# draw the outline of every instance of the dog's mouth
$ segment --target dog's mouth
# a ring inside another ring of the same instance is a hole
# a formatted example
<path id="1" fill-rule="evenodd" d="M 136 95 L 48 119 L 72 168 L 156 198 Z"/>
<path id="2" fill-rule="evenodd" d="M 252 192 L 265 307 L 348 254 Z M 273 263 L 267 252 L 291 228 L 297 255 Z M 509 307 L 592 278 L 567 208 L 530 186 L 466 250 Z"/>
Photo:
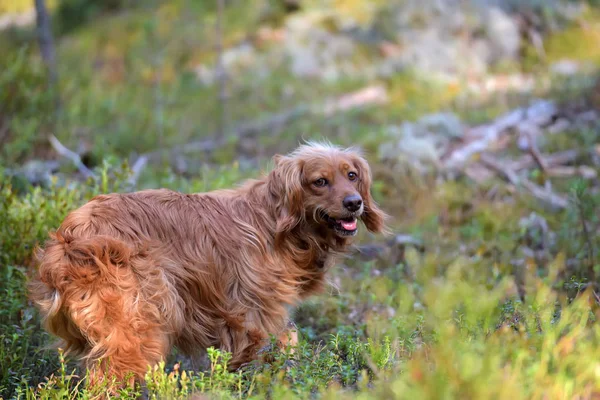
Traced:
<path id="1" fill-rule="evenodd" d="M 358 228 L 357 220 L 357 216 L 351 216 L 339 219 L 331 217 L 327 214 L 323 213 L 322 214 L 323 219 L 328 223 L 329 227 L 335 231 L 337 235 L 344 236 L 352 236 L 356 235 Z"/>

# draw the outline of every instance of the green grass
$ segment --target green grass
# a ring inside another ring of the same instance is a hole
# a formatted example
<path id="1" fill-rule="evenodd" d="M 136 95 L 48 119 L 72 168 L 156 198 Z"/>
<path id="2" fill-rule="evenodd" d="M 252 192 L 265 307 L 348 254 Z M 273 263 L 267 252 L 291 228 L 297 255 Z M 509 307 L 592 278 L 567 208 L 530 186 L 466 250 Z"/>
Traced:
<path id="1" fill-rule="evenodd" d="M 300 343 L 294 354 L 273 353 L 274 362 L 229 373 L 225 368 L 229 355 L 210 348 L 207 369 L 193 369 L 176 350 L 160 365 L 148 371 L 146 386 L 122 391 L 122 398 L 133 398 L 143 392 L 149 398 L 189 398 L 194 392 L 217 398 L 428 399 L 469 398 L 551 399 L 591 398 L 600 394 L 600 331 L 596 321 L 600 311 L 590 283 L 598 283 L 600 240 L 593 235 L 600 227 L 598 212 L 600 198 L 595 183 L 569 179 L 553 180 L 553 186 L 571 196 L 570 208 L 559 213 L 549 212 L 531 197 L 510 191 L 500 180 L 480 187 L 461 179 L 444 182 L 379 165 L 374 153 L 384 138 L 384 126 L 414 119 L 427 112 L 454 111 L 470 123 L 481 123 L 528 100 L 518 96 L 504 96 L 486 101 L 460 97 L 460 87 L 433 82 L 418 73 L 407 71 L 376 83 L 387 86 L 390 104 L 325 118 L 310 115 L 280 129 L 256 134 L 258 165 L 267 168 L 271 154 L 291 149 L 300 139 L 327 138 L 342 145 L 358 144 L 368 149 L 375 176 L 374 195 L 392 217 L 392 230 L 422 239 L 426 251 L 393 249 L 373 261 L 351 256 L 331 271 L 327 293 L 307 300 L 292 314 L 300 329 Z M 41 327 L 38 314 L 27 299 L 25 285 L 32 270 L 32 252 L 69 212 L 98 193 L 157 187 L 193 192 L 229 187 L 258 174 L 258 168 L 244 168 L 239 161 L 241 141 L 234 137 L 212 154 L 187 155 L 189 166 L 184 175 L 161 163 L 147 166 L 135 187 L 127 185 L 129 154 L 161 149 L 208 137 L 217 130 L 217 87 L 199 84 L 191 69 L 200 62 L 210 67 L 215 60 L 214 41 L 215 6 L 209 3 L 179 0 L 170 2 L 149 2 L 97 17 L 62 34 L 58 39 L 60 108 L 58 112 L 30 31 L 13 32 L 0 38 L 0 167 L 11 171 L 27 160 L 51 157 L 45 135 L 52 133 L 73 150 L 82 142 L 88 142 L 98 180 L 71 181 L 72 166 L 63 164 L 59 181 L 46 187 L 30 187 L 20 178 L 0 170 L 0 398 L 89 399 L 105 392 L 106 387 L 91 387 L 71 358 L 47 347 L 53 340 Z M 304 104 L 313 104 L 376 82 L 358 78 L 330 83 L 294 78 L 284 65 L 269 65 L 270 76 L 261 80 L 253 73 L 238 72 L 229 79 L 228 128 Z M 586 29 L 576 27 L 548 40 L 548 62 L 568 57 L 599 62 L 588 35 L 597 34 L 597 22 Z M 232 46 L 261 25 L 260 9 L 267 1 L 234 2 L 226 11 L 225 45 Z M 598 131 L 570 131 L 550 137 L 546 152 L 574 148 L 586 150 L 600 141 Z M 534 93 L 567 101 L 581 97 L 581 86 L 559 80 L 551 92 Z M 331 3 L 346 15 L 362 17 L 360 2 Z M 549 233 L 520 223 L 535 214 L 547 220 Z M 359 243 L 381 242 L 381 238 L 361 233 Z M 281 15 L 269 15 L 269 22 L 275 26 L 283 20 Z M 539 246 L 544 245 L 538 253 L 527 252 L 526 246 Z M 532 171 L 533 179 L 545 179 L 539 171 Z M 545 68 L 536 58 L 534 71 Z M 593 164 L 590 153 L 581 162 Z"/>
<path id="2" fill-rule="evenodd" d="M 297 310 L 295 317 L 301 328 L 301 343 L 295 355 L 276 354 L 275 363 L 238 373 L 224 371 L 228 354 L 210 353 L 211 365 L 208 371 L 183 371 L 172 363 L 148 372 L 148 395 L 163 398 L 182 398 L 196 391 L 222 395 L 228 398 L 260 398 L 270 392 L 275 398 L 306 398 L 316 393 L 347 398 L 403 398 L 407 396 L 419 398 L 482 398 L 515 396 L 519 398 L 568 397 L 597 390 L 597 360 L 600 350 L 600 333 L 595 322 L 596 307 L 589 292 L 583 293 L 572 303 L 555 287 L 566 257 L 560 253 L 541 268 L 542 276 L 534 273 L 526 280 L 527 294 L 525 301 L 518 300 L 508 266 L 481 251 L 474 255 L 445 253 L 436 255 L 438 246 L 432 238 L 424 259 L 409 253 L 405 260 L 417 274 L 409 281 L 399 273 L 402 265 L 374 265 L 354 261 L 331 273 L 340 288 L 336 291 L 309 301 Z M 23 267 L 6 268 L 2 281 L 2 348 L 3 372 L 11 378 L 3 383 L 3 390 L 15 391 L 23 398 L 57 398 L 62 393 L 69 398 L 88 398 L 101 388 L 88 387 L 73 375 L 72 367 L 54 352 L 40 352 L 38 347 L 48 339 L 40 330 L 33 310 L 26 305 L 23 288 L 25 277 Z M 43 193 L 38 190 L 23 198 L 13 196 L 6 187 L 3 192 L 9 202 L 2 215 L 18 232 L 2 232 L 2 237 L 29 237 L 19 245 L 3 241 L 2 255 L 9 254 L 11 264 L 26 265 L 30 262 L 27 250 L 43 239 L 45 230 L 56 225 L 65 213 L 95 193 L 107 191 L 106 182 L 80 192 L 55 189 Z M 519 228 L 506 223 L 493 233 L 519 239 Z M 286 359 L 296 361 L 290 368 L 285 363 Z M 53 373 L 49 380 L 40 379 Z M 427 238 L 433 232 L 423 232 Z"/>
<path id="3" fill-rule="evenodd" d="M 186 398 L 196 391 L 225 398 L 394 398 L 570 398 L 598 392 L 598 357 L 600 353 L 600 331 L 596 323 L 598 305 L 590 290 L 584 290 L 588 275 L 587 244 L 597 249 L 598 242 L 586 243 L 581 231 L 579 212 L 596 228 L 598 198 L 585 184 L 573 184 L 573 208 L 559 215 L 547 215 L 550 226 L 562 237 L 546 251 L 549 257 L 542 261 L 523 257 L 523 270 L 517 273 L 511 265 L 517 248 L 530 233 L 519 227 L 518 220 L 534 211 L 543 214 L 543 210 L 532 206 L 530 199 L 517 199 L 517 207 L 486 200 L 481 188 L 469 188 L 460 182 L 436 187 L 431 201 L 446 208 L 425 212 L 420 222 L 395 226 L 424 239 L 426 248 L 424 255 L 408 248 L 404 257 L 365 262 L 355 258 L 346 261 L 331 272 L 332 286 L 325 294 L 308 300 L 293 313 L 300 328 L 301 340 L 295 354 L 274 354 L 275 362 L 232 372 L 225 371 L 228 354 L 210 350 L 208 370 L 185 370 L 176 351 L 165 363 L 148 372 L 146 389 L 138 388 L 121 393 L 128 398 L 144 390 L 150 398 Z M 5 222 L 0 230 L 2 263 L 0 327 L 1 387 L 3 396 L 22 398 L 92 398 L 106 389 L 85 384 L 85 371 L 76 371 L 73 361 L 43 347 L 52 339 L 41 330 L 36 312 L 27 301 L 24 287 L 31 262 L 31 249 L 44 240 L 47 230 L 57 226 L 66 213 L 98 193 L 126 190 L 127 167 L 119 165 L 104 165 L 98 181 L 76 186 L 74 190 L 60 187 L 30 189 L 25 196 L 15 194 L 6 178 L 1 185 L 3 198 L 7 200 L 0 209 L 0 218 Z M 204 173 L 206 179 L 160 181 L 165 186 L 187 191 L 207 190 L 231 186 L 243 178 L 234 166 Z M 461 216 L 469 203 L 472 212 Z M 521 288 L 526 294 L 523 300 L 517 295 Z M 440 217 L 447 213 L 457 216 L 449 219 Z M 567 259 L 579 267 L 567 267 Z"/>

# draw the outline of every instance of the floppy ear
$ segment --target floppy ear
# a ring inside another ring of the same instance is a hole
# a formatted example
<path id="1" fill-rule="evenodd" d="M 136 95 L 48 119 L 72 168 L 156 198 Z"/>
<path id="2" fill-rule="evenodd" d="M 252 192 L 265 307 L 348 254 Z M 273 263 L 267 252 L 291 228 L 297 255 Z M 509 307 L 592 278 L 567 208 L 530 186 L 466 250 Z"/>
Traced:
<path id="1" fill-rule="evenodd" d="M 355 163 L 359 173 L 358 189 L 364 204 L 364 211 L 361 217 L 365 225 L 370 232 L 377 233 L 388 232 L 385 223 L 387 216 L 377 205 L 371 195 L 371 187 L 372 181 L 371 170 L 366 160 L 359 155 L 355 155 Z"/>
<path id="2" fill-rule="evenodd" d="M 278 215 L 276 230 L 277 235 L 291 231 L 295 227 L 304 219 L 304 208 L 303 201 L 304 197 L 302 183 L 302 161 L 288 156 L 276 155 L 273 159 L 275 166 L 269 176 L 268 188 L 271 194 L 276 200 L 276 208 Z"/>

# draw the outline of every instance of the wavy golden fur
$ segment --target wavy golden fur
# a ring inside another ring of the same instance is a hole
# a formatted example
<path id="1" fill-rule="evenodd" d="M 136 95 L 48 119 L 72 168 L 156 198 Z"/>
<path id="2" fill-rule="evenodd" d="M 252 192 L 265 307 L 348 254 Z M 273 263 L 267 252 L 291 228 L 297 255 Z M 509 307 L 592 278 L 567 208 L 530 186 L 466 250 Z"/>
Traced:
<path id="1" fill-rule="evenodd" d="M 141 380 L 148 367 L 165 358 L 171 345 L 193 356 L 200 350 L 213 346 L 232 352 L 231 368 L 235 368 L 256 358 L 258 350 L 267 343 L 270 333 L 281 339 L 280 345 L 287 345 L 288 308 L 322 288 L 326 271 L 335 261 L 335 256 L 346 250 L 356 231 L 356 222 L 359 218 L 372 233 L 384 230 L 384 215 L 370 195 L 371 175 L 367 162 L 357 151 L 309 142 L 287 156 L 275 155 L 273 170 L 261 179 L 249 181 L 239 188 L 195 194 L 183 194 L 168 190 L 146 190 L 132 193 L 100 195 L 69 214 L 38 253 L 39 271 L 30 284 L 31 297 L 42 314 L 47 330 L 62 339 L 65 350 L 78 355 L 95 376 L 114 375 L 121 380 L 131 371 Z"/>

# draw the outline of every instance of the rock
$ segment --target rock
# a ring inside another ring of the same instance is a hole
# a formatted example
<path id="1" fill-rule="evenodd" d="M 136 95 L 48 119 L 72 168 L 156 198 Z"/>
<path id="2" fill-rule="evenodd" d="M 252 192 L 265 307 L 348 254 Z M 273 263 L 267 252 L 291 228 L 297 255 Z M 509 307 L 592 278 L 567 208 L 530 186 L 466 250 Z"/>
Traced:
<path id="1" fill-rule="evenodd" d="M 311 78 L 326 81 L 335 81 L 345 78 L 373 79 L 390 77 L 403 70 L 414 70 L 439 79 L 484 78 L 492 65 L 507 60 L 515 60 L 519 57 L 522 41 L 520 21 L 522 16 L 510 13 L 524 7 L 516 0 L 475 0 L 468 2 L 457 0 L 409 2 L 397 5 L 381 4 L 365 5 L 365 13 L 357 15 L 339 11 L 343 8 L 354 9 L 356 5 L 344 7 L 337 5 L 327 7 L 306 5 L 286 18 L 283 27 L 275 29 L 265 27 L 258 29 L 256 41 L 272 43 L 264 53 L 259 53 L 249 42 L 224 51 L 223 60 L 230 75 L 237 68 L 246 68 L 248 74 L 266 76 L 271 69 L 285 62 L 293 75 L 299 78 Z M 487 91 L 509 90 L 531 91 L 533 81 L 519 82 L 500 80 L 490 83 L 493 87 Z M 360 44 L 379 51 L 379 59 L 375 62 L 359 60 L 356 54 Z M 204 84 L 214 84 L 214 66 L 199 66 L 195 72 Z M 556 73 L 568 75 L 580 69 L 571 62 L 562 62 L 553 66 Z M 525 9 L 537 16 L 542 2 L 532 8 L 529 0 Z M 551 6 L 561 9 L 558 3 Z"/>
<path id="2" fill-rule="evenodd" d="M 484 24 L 486 32 L 486 37 L 490 44 L 494 61 L 498 61 L 504 59 L 515 59 L 518 57 L 521 44 L 521 39 L 520 30 L 517 21 L 511 17 L 498 7 L 490 7 L 485 14 Z"/>
<path id="3" fill-rule="evenodd" d="M 292 74 L 298 77 L 313 77 L 319 74 L 319 65 L 316 57 L 310 49 L 297 43 L 288 43 L 286 46 L 286 52 L 289 54 Z"/>
<path id="4" fill-rule="evenodd" d="M 172 162 L 172 166 L 174 170 L 177 174 L 183 175 L 188 173 L 189 169 L 189 164 L 185 157 L 184 157 L 180 155 L 173 158 L 175 159 Z"/>
<path id="5" fill-rule="evenodd" d="M 548 249 L 554 237 L 550 230 L 546 220 L 542 217 L 533 212 L 531 214 L 523 218 L 518 222 L 522 232 L 521 237 L 521 241 L 524 245 L 533 250 L 539 250 Z"/>
<path id="6" fill-rule="evenodd" d="M 572 76 L 580 72 L 581 66 L 579 62 L 573 60 L 565 59 L 554 63 L 550 67 L 551 72 L 559 75 L 568 76 Z"/>
<path id="7" fill-rule="evenodd" d="M 385 54 L 390 58 L 396 59 L 396 63 L 386 63 L 383 72 L 387 73 L 399 64 L 406 68 L 414 69 L 424 73 L 448 75 L 485 75 L 491 64 L 508 59 L 513 60 L 518 58 L 521 45 L 521 37 L 518 21 L 499 7 L 491 4 L 480 7 L 473 7 L 457 1 L 431 2 L 427 1 L 395 7 L 391 11 L 396 15 L 386 18 L 393 20 L 392 24 L 381 24 L 385 29 L 394 31 L 396 41 L 402 44 L 401 49 L 387 45 Z"/>
<path id="8" fill-rule="evenodd" d="M 398 57 L 401 63 L 421 72 L 428 72 L 442 74 L 458 75 L 468 73 L 479 75 L 487 72 L 487 60 L 481 57 L 486 51 L 480 50 L 482 44 L 478 48 L 478 52 L 473 52 L 468 42 L 453 36 L 434 25 L 422 31 L 410 32 L 402 36 L 401 40 L 405 47 L 404 52 Z"/>
<path id="9" fill-rule="evenodd" d="M 423 241 L 414 237 L 415 236 L 404 234 L 399 234 L 395 236 L 395 237 L 388 241 L 388 245 L 393 246 L 404 247 L 409 245 L 415 247 L 418 251 L 422 253 L 425 251 L 425 247 Z"/>
<path id="10" fill-rule="evenodd" d="M 209 67 L 205 65 L 197 65 L 193 70 L 196 75 L 196 77 L 203 85 L 208 86 L 212 85 L 216 81 L 215 77 L 216 75 L 214 69 Z"/>
<path id="11" fill-rule="evenodd" d="M 586 12 L 588 5 L 584 2 L 559 2 L 555 5 L 558 8 L 557 15 L 559 15 L 565 20 L 570 22 L 575 21 L 580 18 L 582 14 Z"/>
<path id="12" fill-rule="evenodd" d="M 392 126 L 387 128 L 389 140 L 381 144 L 379 148 L 379 155 L 382 160 L 398 162 L 403 165 L 407 165 L 421 172 L 425 172 L 432 169 L 437 169 L 441 164 L 441 158 L 453 140 L 460 138 L 464 135 L 464 128 L 456 115 L 449 113 L 440 113 L 425 116 L 416 122 L 407 122 L 399 126 Z"/>
<path id="13" fill-rule="evenodd" d="M 553 122 L 558 113 L 558 109 L 556 105 L 553 101 L 545 100 L 539 100 L 534 103 L 527 109 L 526 114 L 526 118 L 528 122 L 535 125 L 539 127 L 544 127 Z"/>
<path id="14" fill-rule="evenodd" d="M 591 110 L 578 114 L 576 118 L 576 123 L 579 124 L 584 125 L 588 125 L 593 123 L 596 124 L 600 123 L 600 113 L 595 110 Z"/>
<path id="15" fill-rule="evenodd" d="M 256 49 L 250 43 L 243 43 L 225 50 L 222 52 L 222 64 L 226 74 L 231 75 L 238 70 L 255 71 L 259 72 L 262 70 L 260 67 L 261 60 L 258 56 Z M 214 84 L 219 79 L 219 72 L 215 63 L 209 65 L 203 64 L 196 66 L 193 70 L 200 82 L 204 85 L 209 86 Z M 257 73 L 253 75 L 258 78 L 264 77 L 264 74 Z"/>
<path id="16" fill-rule="evenodd" d="M 558 119 L 555 123 L 547 128 L 547 132 L 551 134 L 556 134 L 561 133 L 567 130 L 571 127 L 571 123 L 567 120 L 563 118 L 562 119 Z"/>
<path id="17" fill-rule="evenodd" d="M 542 131 L 539 126 L 535 124 L 530 121 L 526 120 L 517 125 L 516 129 L 518 134 L 517 141 L 517 147 L 522 151 L 529 150 L 532 144 L 531 141 L 533 140 L 537 146 L 538 145 L 537 140 L 540 135 L 541 137 Z"/>
<path id="18" fill-rule="evenodd" d="M 226 69 L 230 69 L 234 67 L 241 66 L 247 66 L 253 63 L 255 59 L 255 50 L 253 46 L 248 43 L 242 43 L 242 44 L 226 50 L 223 52 L 222 57 L 223 64 Z"/>
<path id="19" fill-rule="evenodd" d="M 58 171 L 59 165 L 59 161 L 51 161 L 31 160 L 22 166 L 20 170 L 17 171 L 17 174 L 22 176 L 31 184 L 35 186 L 47 186 L 51 184 L 52 174 Z"/>
<path id="20" fill-rule="evenodd" d="M 0 31 L 8 29 L 13 27 L 22 28 L 31 25 L 35 23 L 36 17 L 35 9 L 31 9 L 31 10 L 19 13 L 8 13 L 0 15 Z"/>
<path id="21" fill-rule="evenodd" d="M 436 133 L 451 138 L 461 138 L 464 134 L 464 128 L 459 118 L 454 113 L 439 113 L 427 115 L 420 119 L 419 124 L 424 127 L 427 131 Z"/>
<path id="22" fill-rule="evenodd" d="M 356 246 L 355 251 L 357 256 L 363 261 L 370 261 L 384 258 L 389 257 L 389 247 L 379 243 L 377 244 L 369 244 L 358 246 Z"/>
<path id="23" fill-rule="evenodd" d="M 355 44 L 351 38 L 342 34 L 331 32 L 320 26 L 321 20 L 313 15 L 303 16 L 299 15 L 288 19 L 283 47 L 285 56 L 289 60 L 291 72 L 297 77 L 306 78 L 318 78 L 329 81 L 334 81 L 346 74 L 352 73 L 354 67 L 350 61 L 355 53 Z"/>
<path id="24" fill-rule="evenodd" d="M 545 100 L 538 100 L 525 110 L 524 119 L 515 127 L 518 135 L 517 140 L 517 145 L 520 150 L 525 151 L 530 149 L 532 139 L 539 148 L 544 145 L 544 136 L 545 128 L 552 124 L 558 116 L 558 108 L 554 102 Z"/>
<path id="25" fill-rule="evenodd" d="M 391 140 L 382 143 L 379 148 L 379 157 L 384 161 L 392 161 L 400 164 L 403 166 L 409 166 L 416 169 L 421 172 L 431 169 L 432 166 L 437 169 L 440 164 L 440 152 L 433 138 L 427 137 L 415 137 L 412 124 L 405 124 L 401 127 L 388 127 L 388 135 L 392 136 Z"/>
<path id="26" fill-rule="evenodd" d="M 480 95 L 489 95 L 497 93 L 515 92 L 528 93 L 534 90 L 536 86 L 536 83 L 539 84 L 531 75 L 513 74 L 507 74 L 503 75 L 497 75 L 482 77 L 481 79 L 471 80 L 467 82 L 467 91 Z"/>
<path id="27" fill-rule="evenodd" d="M 487 168 L 479 163 L 473 163 L 475 164 L 465 166 L 464 171 L 465 176 L 472 180 L 476 183 L 481 184 L 488 181 L 497 176 L 494 172 L 491 171 Z"/>

